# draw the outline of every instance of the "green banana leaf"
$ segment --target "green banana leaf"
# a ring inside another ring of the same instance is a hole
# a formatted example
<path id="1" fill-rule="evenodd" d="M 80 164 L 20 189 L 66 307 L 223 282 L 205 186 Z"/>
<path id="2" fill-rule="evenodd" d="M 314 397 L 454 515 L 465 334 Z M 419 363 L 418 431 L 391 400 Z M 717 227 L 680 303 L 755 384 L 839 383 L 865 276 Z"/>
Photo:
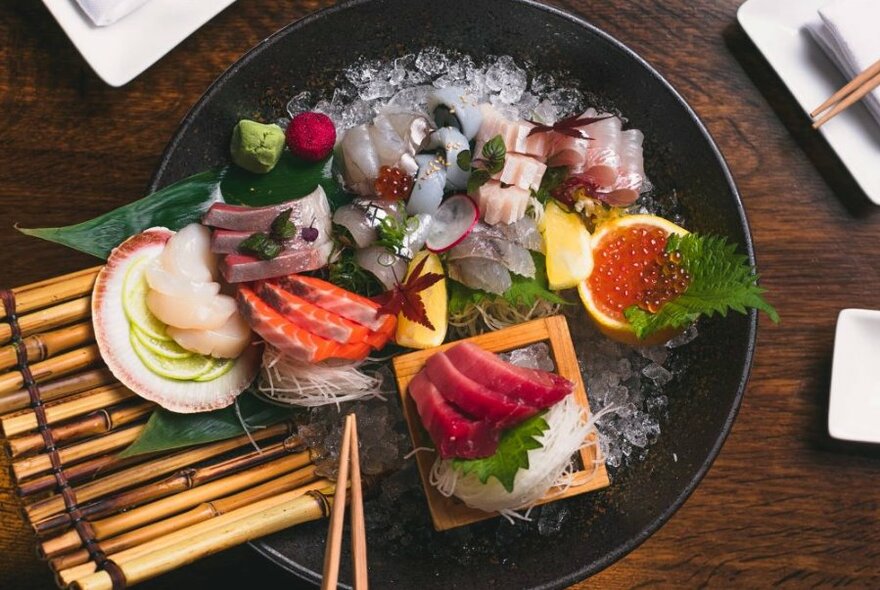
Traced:
<path id="1" fill-rule="evenodd" d="M 119 456 L 123 458 L 154 452 L 176 449 L 228 439 L 245 433 L 242 420 L 246 423 L 251 432 L 292 417 L 303 410 L 278 406 L 266 402 L 246 391 L 236 401 L 241 420 L 237 414 L 235 405 L 219 410 L 209 412 L 190 414 L 180 414 L 161 409 L 154 411 L 140 435 L 132 444 L 121 452 Z"/>
<path id="2" fill-rule="evenodd" d="M 256 206 L 269 205 L 301 197 L 311 192 L 320 184 L 324 189 L 333 208 L 346 201 L 345 191 L 333 177 L 332 158 L 316 163 L 306 163 L 285 152 L 278 164 L 271 172 L 261 175 L 250 173 L 236 166 L 230 166 L 209 170 L 192 176 L 91 220 L 70 226 L 51 228 L 16 228 L 25 234 L 61 244 L 103 259 L 107 258 L 112 250 L 127 238 L 151 227 L 162 226 L 175 230 L 199 220 L 212 203 L 218 200 L 220 194 L 229 203 Z"/>

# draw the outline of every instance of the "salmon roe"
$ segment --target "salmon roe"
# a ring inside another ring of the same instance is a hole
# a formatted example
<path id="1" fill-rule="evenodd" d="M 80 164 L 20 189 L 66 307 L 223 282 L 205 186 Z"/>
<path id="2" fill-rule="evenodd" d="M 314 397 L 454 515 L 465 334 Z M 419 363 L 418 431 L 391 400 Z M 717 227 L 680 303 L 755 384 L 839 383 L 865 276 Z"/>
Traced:
<path id="1" fill-rule="evenodd" d="M 399 200 L 408 198 L 412 190 L 414 183 L 413 177 L 397 167 L 382 166 L 378 177 L 374 182 L 374 187 L 377 194 L 380 198 L 388 200 Z"/>
<path id="2" fill-rule="evenodd" d="M 617 231 L 602 242 L 594 253 L 595 266 L 588 280 L 593 299 L 603 313 L 620 320 L 624 319 L 623 311 L 634 304 L 650 313 L 656 313 L 665 303 L 678 297 L 687 290 L 691 278 L 681 264 L 681 252 L 666 252 L 667 235 L 662 229 L 647 225 L 633 225 Z"/>

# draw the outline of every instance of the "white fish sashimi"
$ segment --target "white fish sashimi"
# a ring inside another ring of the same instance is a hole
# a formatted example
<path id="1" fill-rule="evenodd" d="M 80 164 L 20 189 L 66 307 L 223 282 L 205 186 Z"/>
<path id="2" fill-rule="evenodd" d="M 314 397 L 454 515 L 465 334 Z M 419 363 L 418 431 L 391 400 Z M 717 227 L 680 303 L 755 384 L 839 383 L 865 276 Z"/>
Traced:
<path id="1" fill-rule="evenodd" d="M 251 330 L 248 323 L 236 312 L 221 326 L 216 329 L 187 329 L 168 327 L 167 333 L 176 343 L 185 349 L 194 352 L 219 358 L 237 358 L 251 342 Z"/>
<path id="2" fill-rule="evenodd" d="M 481 217 L 485 223 L 492 225 L 500 223 L 510 224 L 524 217 L 530 195 L 529 190 L 515 186 L 503 187 L 498 180 L 491 180 L 478 188 L 473 196 L 477 202 Z"/>
<path id="3" fill-rule="evenodd" d="M 378 177 L 380 165 L 378 154 L 374 148 L 367 123 L 361 124 L 346 130 L 340 143 L 340 150 L 343 162 L 345 182 L 348 188 L 363 196 L 373 196 L 375 192 L 372 182 Z"/>
<path id="4" fill-rule="evenodd" d="M 495 294 L 502 294 L 510 288 L 512 284 L 510 273 L 502 263 L 484 258 L 465 258 L 457 260 L 449 260 L 447 269 L 450 278 L 472 288 Z"/>
<path id="5" fill-rule="evenodd" d="M 169 326 L 188 329 L 216 329 L 221 327 L 233 314 L 237 313 L 237 304 L 232 297 L 220 294 L 209 297 L 182 297 L 163 293 L 151 289 L 147 295 L 146 302 L 149 309 L 158 319 Z"/>
<path id="6" fill-rule="evenodd" d="M 206 227 L 197 223 L 193 223 L 186 226 L 177 232 L 168 242 L 160 257 L 161 264 L 167 271 L 180 277 L 186 278 L 196 282 L 213 282 L 218 275 L 217 264 L 217 259 L 211 251 L 211 231 Z"/>
<path id="7" fill-rule="evenodd" d="M 476 138 L 475 153 L 480 155 L 485 142 L 500 135 L 508 152 L 528 155 L 545 161 L 551 149 L 551 138 L 549 133 L 538 133 L 530 135 L 535 126 L 531 123 L 523 120 L 513 121 L 508 119 L 493 106 L 487 103 L 480 106 L 483 117 L 483 122 Z"/>
<path id="8" fill-rule="evenodd" d="M 636 128 L 621 132 L 620 151 L 620 163 L 617 178 L 613 186 L 613 190 L 630 189 L 640 192 L 644 184 L 645 178 L 643 151 L 644 134 Z"/>
<path id="9" fill-rule="evenodd" d="M 520 154 L 511 153 L 506 156 L 502 170 L 498 173 L 493 175 L 493 179 L 497 180 L 506 185 L 511 185 L 528 190 L 537 190 L 540 186 L 541 180 L 547 168 L 545 164 L 532 157 Z"/>

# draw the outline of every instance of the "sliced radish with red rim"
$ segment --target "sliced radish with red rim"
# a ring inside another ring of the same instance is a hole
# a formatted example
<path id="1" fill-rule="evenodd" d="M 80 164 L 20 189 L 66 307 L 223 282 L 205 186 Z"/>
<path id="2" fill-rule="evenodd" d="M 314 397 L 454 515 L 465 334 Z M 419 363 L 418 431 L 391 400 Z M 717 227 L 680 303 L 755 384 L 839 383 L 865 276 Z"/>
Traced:
<path id="1" fill-rule="evenodd" d="M 479 210 L 477 204 L 468 196 L 464 194 L 456 194 L 443 201 L 434 215 L 425 243 L 428 250 L 437 253 L 447 251 L 464 240 L 471 231 L 479 219 Z"/>

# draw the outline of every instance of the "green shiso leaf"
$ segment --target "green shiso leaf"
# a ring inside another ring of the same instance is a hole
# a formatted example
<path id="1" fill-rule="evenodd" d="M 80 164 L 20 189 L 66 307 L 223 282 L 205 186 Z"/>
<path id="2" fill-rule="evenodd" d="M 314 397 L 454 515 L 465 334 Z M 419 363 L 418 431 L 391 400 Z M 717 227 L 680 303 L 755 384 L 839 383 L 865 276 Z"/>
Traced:
<path id="1" fill-rule="evenodd" d="M 254 206 L 269 205 L 301 197 L 313 191 L 319 183 L 324 189 L 333 208 L 348 200 L 340 184 L 333 178 L 331 159 L 312 164 L 300 161 L 285 152 L 275 169 L 266 174 L 253 174 L 235 166 L 213 169 L 192 176 L 91 220 L 64 227 L 27 229 L 17 228 L 23 233 L 70 247 L 103 259 L 107 258 L 111 250 L 129 237 L 151 227 L 163 226 L 175 231 L 200 219 L 204 213 L 221 195 L 227 203 Z"/>
<path id="2" fill-rule="evenodd" d="M 624 315 L 632 325 L 638 338 L 642 339 L 655 332 L 668 327 L 678 328 L 689 325 L 702 315 L 710 317 L 715 314 L 725 316 L 730 309 L 745 314 L 748 308 L 754 308 L 765 312 L 775 324 L 780 320 L 777 310 L 762 297 L 765 290 L 757 285 L 758 277 L 745 255 L 736 252 L 736 245 L 728 243 L 724 237 L 688 234 L 684 236 L 671 235 L 668 240 L 667 251 L 679 251 L 682 255 L 682 265 L 691 277 L 691 282 L 683 295 L 663 305 L 657 313 L 650 313 L 636 306 L 631 306 L 624 311 Z"/>
<path id="3" fill-rule="evenodd" d="M 121 452 L 119 456 L 123 458 L 154 452 L 176 449 L 228 439 L 244 434 L 245 432 L 234 405 L 223 409 L 200 413 L 182 414 L 160 409 L 154 411 L 140 435 L 132 444 Z M 253 431 L 282 421 L 295 415 L 297 410 L 278 406 L 265 402 L 248 392 L 244 392 L 237 400 L 238 409 L 249 430 Z"/>
<path id="4" fill-rule="evenodd" d="M 25 234 L 61 244 L 103 259 L 108 257 L 112 249 L 129 237 L 151 227 L 162 226 L 175 230 L 200 219 L 204 213 L 217 198 L 216 188 L 223 178 L 225 170 L 218 169 L 203 172 L 173 184 L 144 198 L 121 207 L 88 221 L 64 227 L 30 229 L 16 228 Z"/>
<path id="5" fill-rule="evenodd" d="M 545 411 L 528 419 L 514 427 L 502 433 L 497 450 L 492 456 L 481 459 L 452 459 L 452 465 L 464 475 L 473 474 L 484 484 L 488 481 L 489 477 L 495 477 L 508 492 L 512 492 L 516 474 L 519 469 L 529 469 L 528 451 L 543 447 L 537 439 L 550 427 L 544 418 Z"/>

